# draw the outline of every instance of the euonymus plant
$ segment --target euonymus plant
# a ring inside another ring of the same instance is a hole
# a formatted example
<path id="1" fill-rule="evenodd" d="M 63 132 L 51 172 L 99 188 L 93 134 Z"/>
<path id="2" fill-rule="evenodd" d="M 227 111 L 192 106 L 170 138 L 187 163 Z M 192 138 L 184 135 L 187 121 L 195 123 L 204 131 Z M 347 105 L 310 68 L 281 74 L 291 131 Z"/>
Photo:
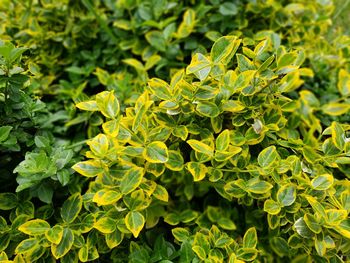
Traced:
<path id="1" fill-rule="evenodd" d="M 169 0 L 81 0 L 73 1 L 29 0 L 19 1 L 0 0 L 0 76 L 0 211 L 0 262 L 240 262 L 348 262 L 350 252 L 349 192 L 350 160 L 350 67 L 349 30 L 343 26 L 350 1 L 333 0 L 274 0 L 266 1 L 244 0 L 177 1 Z"/>
<path id="2" fill-rule="evenodd" d="M 110 249 L 118 245 L 124 238 L 137 237 L 146 229 L 156 227 L 162 220 L 171 229 L 176 241 L 183 245 L 183 252 L 192 260 L 201 260 L 209 262 L 248 261 L 268 259 L 275 255 L 296 260 L 340 260 L 348 255 L 350 233 L 348 216 L 349 208 L 349 172 L 347 168 L 350 162 L 349 141 L 346 134 L 350 127 L 334 121 L 329 127 L 323 127 L 314 114 L 317 99 L 310 91 L 297 91 L 312 74 L 310 69 L 301 67 L 305 57 L 303 50 L 287 50 L 270 34 L 265 34 L 255 41 L 243 41 L 233 36 L 221 37 L 214 44 L 209 53 L 195 53 L 187 69 L 176 72 L 169 83 L 157 78 L 150 79 L 146 90 L 141 94 L 134 105 L 121 112 L 116 93 L 105 91 L 96 95 L 95 99 L 78 103 L 77 107 L 84 110 L 101 112 L 105 119 L 101 133 L 88 142 L 90 150 L 85 153 L 88 160 L 76 164 L 73 168 L 84 176 L 92 178 L 87 193 L 82 197 L 74 194 L 67 202 L 73 211 L 66 223 L 73 222 L 84 202 L 84 208 L 90 213 L 78 220 L 83 226 L 87 216 L 98 241 L 87 243 L 87 251 L 93 251 L 94 245 L 104 242 Z M 247 233 L 242 228 L 237 231 L 236 220 L 243 220 Z M 81 248 L 78 253 L 81 261 L 88 259 Z M 231 210 L 225 211 L 216 205 L 222 202 Z M 211 195 L 207 206 L 199 200 Z M 73 231 L 62 226 L 61 231 Z M 240 234 L 243 239 L 243 245 L 239 240 Z"/>

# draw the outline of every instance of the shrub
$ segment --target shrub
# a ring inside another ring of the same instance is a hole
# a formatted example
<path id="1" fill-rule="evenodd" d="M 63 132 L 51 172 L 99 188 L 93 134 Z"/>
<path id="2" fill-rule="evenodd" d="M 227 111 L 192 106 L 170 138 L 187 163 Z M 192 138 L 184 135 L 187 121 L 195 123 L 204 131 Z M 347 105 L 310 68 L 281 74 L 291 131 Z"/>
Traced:
<path id="1" fill-rule="evenodd" d="M 143 228 L 157 227 L 160 217 L 169 225 L 176 226 L 172 231 L 177 243 L 185 244 L 180 252 L 184 254 L 190 243 L 194 252 L 190 257 L 213 262 L 242 260 L 248 261 L 273 257 L 273 252 L 281 257 L 302 260 L 326 258 L 332 260 L 346 255 L 349 235 L 348 202 L 349 193 L 346 166 L 349 162 L 349 144 L 344 132 L 350 128 L 334 121 L 330 127 L 323 127 L 309 108 L 312 103 L 312 94 L 306 91 L 299 92 L 299 97 L 292 99 L 288 97 L 303 84 L 302 76 L 311 76 L 311 70 L 301 67 L 305 54 L 300 50 L 288 51 L 270 36 L 257 43 L 244 44 L 243 50 L 250 49 L 249 58 L 238 52 L 235 61 L 231 61 L 242 41 L 232 36 L 217 39 L 209 54 L 196 53 L 186 71 L 177 71 L 169 84 L 160 79 L 151 79 L 146 90 L 137 100 L 134 107 L 127 108 L 124 115 L 120 114 L 119 103 L 113 92 L 102 92 L 93 100 L 79 103 L 76 107 L 91 111 L 101 111 L 107 120 L 102 127 L 104 131 L 89 142 L 90 150 L 86 154 L 89 160 L 76 164 L 73 168 L 84 176 L 95 178 L 90 184 L 85 200 L 97 215 L 94 227 L 107 239 L 111 232 L 116 231 L 121 235 L 138 237 Z M 243 240 L 243 247 L 238 245 L 230 236 L 242 235 L 250 227 Z M 269 236 L 256 242 L 256 233 Z"/>

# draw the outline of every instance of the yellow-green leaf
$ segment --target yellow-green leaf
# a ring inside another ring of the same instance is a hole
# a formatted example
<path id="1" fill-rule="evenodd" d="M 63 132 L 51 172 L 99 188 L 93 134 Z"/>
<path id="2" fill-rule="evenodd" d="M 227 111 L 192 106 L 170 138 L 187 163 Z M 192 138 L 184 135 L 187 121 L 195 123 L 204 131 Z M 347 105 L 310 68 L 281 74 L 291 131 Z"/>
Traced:
<path id="1" fill-rule="evenodd" d="M 32 250 L 37 247 L 38 247 L 39 243 L 39 240 L 35 238 L 30 238 L 22 241 L 18 244 L 15 250 L 16 253 L 19 254 L 23 254 L 28 252 Z"/>
<path id="2" fill-rule="evenodd" d="M 166 146 L 163 142 L 159 141 L 154 141 L 147 145 L 145 149 L 143 154 L 145 159 L 150 162 L 153 163 L 163 163 L 167 162 L 169 158 L 168 151 L 168 150 Z"/>
<path id="3" fill-rule="evenodd" d="M 120 109 L 119 102 L 115 95 L 113 91 L 105 91 L 96 95 L 96 99 L 97 105 L 99 108 L 101 112 L 105 117 L 113 119 L 114 118 L 119 114 Z"/>
<path id="4" fill-rule="evenodd" d="M 332 116 L 338 116 L 342 115 L 346 113 L 350 110 L 350 104 L 340 103 L 334 102 L 326 104 L 322 107 L 322 111 L 326 114 Z"/>
<path id="5" fill-rule="evenodd" d="M 104 234 L 108 234 L 114 232 L 116 229 L 116 220 L 113 219 L 107 216 L 105 216 L 99 219 L 94 223 L 93 227 L 99 231 Z"/>
<path id="6" fill-rule="evenodd" d="M 194 181 L 200 181 L 204 179 L 206 174 L 208 170 L 208 169 L 204 164 L 196 162 L 188 162 L 187 164 L 187 168 L 188 170 L 192 175 L 194 179 Z"/>
<path id="7" fill-rule="evenodd" d="M 333 122 L 331 126 L 331 130 L 332 140 L 333 144 L 340 150 L 343 150 L 345 146 L 345 134 L 344 130 L 340 124 L 336 122 Z"/>
<path id="8" fill-rule="evenodd" d="M 169 155 L 169 158 L 165 165 L 168 169 L 175 171 L 180 171 L 183 169 L 184 161 L 184 160 L 181 153 L 178 151 L 170 150 L 168 151 Z"/>
<path id="9" fill-rule="evenodd" d="M 41 235 L 43 234 L 50 229 L 50 227 L 49 223 L 44 220 L 40 219 L 35 219 L 25 223 L 20 226 L 19 226 L 18 230 L 28 235 Z"/>
<path id="10" fill-rule="evenodd" d="M 121 193 L 125 195 L 131 192 L 137 188 L 140 184 L 142 180 L 144 173 L 144 169 L 139 167 L 133 167 L 129 169 L 122 178 L 121 182 L 120 183 L 120 187 Z"/>
<path id="11" fill-rule="evenodd" d="M 117 229 L 112 233 L 106 234 L 105 237 L 106 243 L 109 248 L 112 249 L 116 247 L 123 241 L 124 235 L 124 234 Z"/>
<path id="12" fill-rule="evenodd" d="M 258 239 L 257 238 L 257 233 L 255 227 L 250 227 L 246 232 L 243 238 L 243 247 L 246 248 L 255 248 L 257 244 Z"/>
<path id="13" fill-rule="evenodd" d="M 103 134 L 99 134 L 89 141 L 87 143 L 90 147 L 90 149 L 95 155 L 104 156 L 108 151 L 109 142 L 107 136 Z"/>
<path id="14" fill-rule="evenodd" d="M 213 118 L 218 116 L 220 114 L 220 110 L 218 106 L 214 103 L 207 101 L 202 101 L 197 104 L 196 109 L 200 114 L 204 116 Z"/>
<path id="15" fill-rule="evenodd" d="M 193 73 L 198 79 L 202 81 L 207 78 L 211 70 L 211 62 L 207 57 L 200 53 L 196 53 L 192 58 L 192 60 L 190 64 L 187 68 L 186 70 L 186 74 L 190 74 Z"/>
<path id="16" fill-rule="evenodd" d="M 148 81 L 148 86 L 152 93 L 160 99 L 165 100 L 170 100 L 172 99 L 172 95 L 170 91 L 170 87 L 168 83 L 160 79 L 156 78 L 153 78 Z"/>
<path id="17" fill-rule="evenodd" d="M 116 203 L 122 196 L 123 195 L 119 192 L 113 190 L 103 189 L 95 193 L 94 197 L 93 198 L 93 202 L 97 203 L 97 205 L 110 205 Z"/>
<path id="18" fill-rule="evenodd" d="M 51 251 L 53 256 L 57 259 L 61 258 L 69 252 L 73 244 L 74 240 L 74 235 L 71 229 L 67 228 L 65 228 L 63 232 L 63 235 L 62 239 L 58 245 L 54 244 L 51 245 Z"/>
<path id="19" fill-rule="evenodd" d="M 214 151 L 213 147 L 210 146 L 202 142 L 197 140 L 191 139 L 192 140 L 188 140 L 187 142 L 191 147 L 194 150 L 200 153 L 202 153 L 206 154 L 210 156 L 213 156 Z"/>
<path id="20" fill-rule="evenodd" d="M 296 199 L 296 187 L 293 185 L 284 185 L 278 190 L 277 195 L 277 199 L 279 203 L 283 206 L 288 206 L 292 205 L 295 201 Z"/>
<path id="21" fill-rule="evenodd" d="M 63 235 L 63 227 L 59 225 L 55 225 L 55 226 L 48 230 L 45 234 L 46 238 L 52 243 L 57 244 L 59 244 L 62 239 Z"/>
<path id="22" fill-rule="evenodd" d="M 338 81 L 337 86 L 340 93 L 344 96 L 349 96 L 350 94 L 350 73 L 349 73 L 345 70 L 344 69 L 340 69 L 338 76 Z"/>
<path id="23" fill-rule="evenodd" d="M 97 176 L 103 172 L 104 171 L 102 162 L 97 160 L 90 160 L 81 162 L 75 164 L 72 168 L 77 172 L 84 176 L 89 177 L 93 177 Z"/>
<path id="24" fill-rule="evenodd" d="M 278 154 L 275 146 L 271 146 L 266 148 L 258 154 L 258 162 L 260 166 L 264 168 L 269 167 L 275 162 L 278 157 Z"/>
<path id="25" fill-rule="evenodd" d="M 228 148 L 230 141 L 230 131 L 227 129 L 226 129 L 220 133 L 216 139 L 216 150 L 219 151 L 224 151 Z"/>
<path id="26" fill-rule="evenodd" d="M 116 137 L 118 135 L 119 131 L 119 122 L 116 120 L 111 120 L 102 124 L 102 127 L 104 132 L 112 137 Z"/>
<path id="27" fill-rule="evenodd" d="M 74 221 L 82 208 L 82 204 L 83 202 L 82 197 L 80 193 L 76 193 L 71 196 L 64 202 L 62 207 L 61 210 L 61 214 L 62 218 L 66 223 L 70 223 Z"/>
<path id="28" fill-rule="evenodd" d="M 332 175 L 330 174 L 325 174 L 317 176 L 311 181 L 311 185 L 313 189 L 318 190 L 326 190 L 331 187 L 334 181 L 334 179 Z"/>
<path id="29" fill-rule="evenodd" d="M 136 211 L 131 211 L 126 215 L 125 220 L 125 224 L 128 230 L 130 230 L 134 237 L 137 238 L 140 232 L 144 226 L 145 222 L 145 218 L 144 217 L 140 212 Z"/>
<path id="30" fill-rule="evenodd" d="M 162 186 L 158 184 L 157 185 L 153 193 L 153 196 L 158 199 L 165 202 L 168 202 L 168 197 L 169 199 L 168 193 L 165 187 Z"/>
<path id="31" fill-rule="evenodd" d="M 97 105 L 96 101 L 92 100 L 88 100 L 90 101 L 85 101 L 77 103 L 76 106 L 78 108 L 82 110 L 89 111 L 99 111 L 99 107 Z"/>
<path id="32" fill-rule="evenodd" d="M 236 52 L 241 42 L 241 40 L 237 40 L 235 36 L 223 36 L 216 40 L 212 47 L 211 52 L 211 58 L 214 63 L 217 63 L 228 64 Z"/>

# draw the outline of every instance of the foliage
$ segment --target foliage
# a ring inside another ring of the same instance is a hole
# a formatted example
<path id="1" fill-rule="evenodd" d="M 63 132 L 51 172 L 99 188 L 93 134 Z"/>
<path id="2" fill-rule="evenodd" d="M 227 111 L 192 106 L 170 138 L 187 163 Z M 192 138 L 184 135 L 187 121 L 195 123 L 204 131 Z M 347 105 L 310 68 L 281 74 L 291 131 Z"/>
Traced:
<path id="1" fill-rule="evenodd" d="M 211 1 L 134 0 L 102 1 L 0 0 L 0 126 L 0 201 L 0 262 L 9 262 L 256 262 L 348 262 L 350 255 L 349 202 L 350 130 L 350 37 L 345 32 L 347 3 L 329 0 Z"/>

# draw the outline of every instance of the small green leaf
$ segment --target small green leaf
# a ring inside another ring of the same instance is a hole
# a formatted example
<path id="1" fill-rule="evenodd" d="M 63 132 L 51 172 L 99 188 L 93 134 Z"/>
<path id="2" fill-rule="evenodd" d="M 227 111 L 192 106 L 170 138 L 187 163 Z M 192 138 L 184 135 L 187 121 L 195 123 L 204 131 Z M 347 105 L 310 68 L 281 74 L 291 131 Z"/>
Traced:
<path id="1" fill-rule="evenodd" d="M 99 231 L 104 234 L 108 234 L 114 232 L 116 228 L 116 220 L 113 219 L 107 216 L 105 216 L 99 219 L 94 223 L 93 227 Z"/>
<path id="2" fill-rule="evenodd" d="M 121 193 L 113 190 L 103 189 L 102 189 L 95 193 L 95 194 L 93 198 L 93 202 L 97 203 L 99 205 L 110 205 L 115 203 L 119 200 L 121 199 L 122 195 Z"/>
<path id="3" fill-rule="evenodd" d="M 167 146 L 162 142 L 160 141 L 154 141 L 147 145 L 145 149 L 143 154 L 145 159 L 150 162 L 153 163 L 163 163 L 167 162 L 169 158 Z"/>
<path id="4" fill-rule="evenodd" d="M 208 170 L 207 168 L 204 164 L 196 162 L 188 162 L 187 164 L 187 168 L 190 173 L 192 174 L 194 181 L 200 181 L 204 179 L 206 174 Z"/>
<path id="5" fill-rule="evenodd" d="M 13 127 L 11 126 L 1 126 L 0 129 L 0 143 L 6 140 L 8 137 Z"/>
<path id="6" fill-rule="evenodd" d="M 187 142 L 191 147 L 191 148 L 200 153 L 206 154 L 210 156 L 213 156 L 214 151 L 213 147 L 210 146 L 200 141 L 192 139 L 193 140 L 188 140 Z"/>
<path id="7" fill-rule="evenodd" d="M 30 238 L 22 241 L 18 244 L 15 250 L 16 253 L 18 254 L 22 254 L 27 253 L 37 247 L 38 247 L 39 243 L 39 240 L 35 238 Z"/>
<path id="8" fill-rule="evenodd" d="M 330 174 L 324 174 L 316 177 L 311 181 L 311 185 L 313 189 L 318 190 L 326 190 L 331 187 L 334 181 L 334 179 L 332 175 Z"/>
<path id="9" fill-rule="evenodd" d="M 96 101 L 92 100 L 88 101 L 84 101 L 76 104 L 76 107 L 82 110 L 89 111 L 99 111 L 99 107 L 97 105 Z"/>
<path id="10" fill-rule="evenodd" d="M 87 161 L 79 162 L 72 167 L 75 171 L 87 177 L 93 177 L 97 176 L 103 172 L 104 171 L 102 162 L 101 162 L 97 160 L 89 160 Z"/>
<path id="11" fill-rule="evenodd" d="M 140 232 L 144 226 L 145 222 L 144 216 L 139 212 L 135 211 L 131 211 L 126 215 L 125 219 L 125 223 L 126 227 L 130 230 L 135 238 L 137 238 Z"/>
<path id="12" fill-rule="evenodd" d="M 269 199 L 265 201 L 264 206 L 264 211 L 272 215 L 276 215 L 281 211 L 281 207 L 279 203 L 274 201 L 270 199 Z"/>
<path id="13" fill-rule="evenodd" d="M 236 40 L 238 39 L 234 36 L 223 36 L 216 40 L 212 47 L 211 52 L 211 60 L 215 63 L 219 63 L 228 64 L 236 52 L 239 46 L 240 46 L 241 40 Z"/>
<path id="14" fill-rule="evenodd" d="M 278 190 L 277 195 L 277 199 L 279 203 L 283 206 L 288 206 L 292 205 L 295 201 L 296 199 L 296 187 L 293 185 L 284 185 Z"/>
<path id="15" fill-rule="evenodd" d="M 258 162 L 261 167 L 266 168 L 271 166 L 276 160 L 279 157 L 275 146 L 271 146 L 266 148 L 258 154 Z"/>
<path id="16" fill-rule="evenodd" d="M 63 204 L 61 210 L 61 215 L 63 220 L 67 223 L 71 223 L 75 220 L 82 208 L 83 201 L 81 196 L 80 193 L 76 193 L 68 198 Z"/>
<path id="17" fill-rule="evenodd" d="M 144 169 L 139 167 L 133 167 L 126 172 L 122 179 L 120 183 L 120 187 L 121 193 L 125 195 L 135 190 L 140 184 L 142 180 L 144 173 Z"/>
<path id="18" fill-rule="evenodd" d="M 198 79 L 202 81 L 207 78 L 211 70 L 211 62 L 207 57 L 200 53 L 196 53 L 192 58 L 192 60 L 190 64 L 187 68 L 186 70 L 186 74 L 190 74 L 193 73 Z"/>
<path id="19" fill-rule="evenodd" d="M 340 103 L 335 102 L 331 102 L 323 106 L 322 109 L 323 113 L 324 113 L 331 116 L 340 116 L 346 114 L 350 109 L 350 104 Z"/>
<path id="20" fill-rule="evenodd" d="M 218 106 L 214 103 L 206 101 L 204 101 L 198 103 L 196 109 L 200 114 L 204 116 L 213 118 L 218 116 L 220 114 L 220 110 Z"/>
<path id="21" fill-rule="evenodd" d="M 96 95 L 96 101 L 97 105 L 101 112 L 105 117 L 113 119 L 114 118 L 119 114 L 120 109 L 119 102 L 115 95 L 113 91 L 105 91 Z"/>
<path id="22" fill-rule="evenodd" d="M 258 242 L 256 229 L 254 227 L 250 227 L 246 232 L 243 238 L 243 247 L 246 248 L 255 248 Z"/>
<path id="23" fill-rule="evenodd" d="M 50 227 L 49 223 L 44 220 L 40 219 L 33 219 L 35 220 L 31 220 L 19 226 L 18 230 L 28 235 L 41 235 L 43 234 L 50 229 Z"/>
<path id="24" fill-rule="evenodd" d="M 340 150 L 343 150 L 345 146 L 345 133 L 342 127 L 339 123 L 335 122 L 333 122 L 331 126 L 331 130 L 332 140 L 333 144 Z"/>
<path id="25" fill-rule="evenodd" d="M 14 208 L 18 205 L 18 200 L 16 195 L 12 193 L 0 193 L 0 210 L 10 210 Z"/>
<path id="26" fill-rule="evenodd" d="M 72 230 L 68 228 L 65 228 L 63 232 L 62 240 L 60 241 L 58 245 L 54 244 L 51 245 L 51 251 L 53 256 L 57 259 L 61 258 L 69 252 L 73 245 L 74 241 L 74 235 Z"/>
<path id="27" fill-rule="evenodd" d="M 59 225 L 56 225 L 50 229 L 45 233 L 45 237 L 52 243 L 57 244 L 59 244 L 62 239 L 63 235 L 63 231 L 64 231 L 63 227 Z"/>
<path id="28" fill-rule="evenodd" d="M 173 229 L 172 228 L 172 233 L 176 240 L 182 243 L 183 242 L 189 239 L 190 237 L 190 232 L 186 229 L 184 228 L 178 227 Z"/>

